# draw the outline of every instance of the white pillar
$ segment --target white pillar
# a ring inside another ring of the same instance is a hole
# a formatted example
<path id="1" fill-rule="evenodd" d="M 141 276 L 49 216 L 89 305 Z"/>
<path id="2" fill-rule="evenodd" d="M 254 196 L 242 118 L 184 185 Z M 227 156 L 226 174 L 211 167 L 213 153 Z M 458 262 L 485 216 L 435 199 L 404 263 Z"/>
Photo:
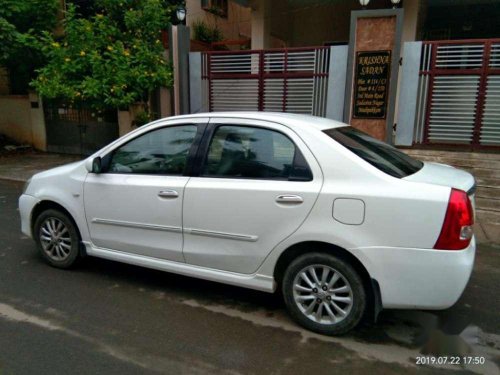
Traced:
<path id="1" fill-rule="evenodd" d="M 417 109 L 419 76 L 420 62 L 422 46 L 422 42 L 406 42 L 404 50 L 402 71 L 398 94 L 397 123 L 395 142 L 396 145 L 409 146 L 413 144 Z"/>
<path id="2" fill-rule="evenodd" d="M 170 29 L 170 42 L 171 60 L 173 71 L 173 82 L 174 110 L 174 115 L 180 115 L 180 85 L 179 62 L 179 56 L 178 33 L 177 26 L 172 25 Z"/>
<path id="3" fill-rule="evenodd" d="M 203 85 L 204 87 L 205 82 L 203 82 L 201 73 L 202 69 L 202 56 L 201 52 L 189 52 L 189 83 L 190 105 L 190 113 L 208 112 L 208 108 L 206 104 L 208 100 L 204 94 Z"/>
<path id="4" fill-rule="evenodd" d="M 251 19 L 251 49 L 261 49 L 270 48 L 270 23 L 271 17 L 270 13 L 271 9 L 271 0 L 254 0 L 252 4 Z"/>
<path id="5" fill-rule="evenodd" d="M 173 114 L 171 102 L 172 100 L 171 94 L 171 90 L 169 88 L 161 87 L 159 91 L 159 105 L 160 117 L 163 118 L 171 116 Z"/>
<path id="6" fill-rule="evenodd" d="M 419 11 L 421 0 L 404 0 L 404 14 L 403 25 L 402 40 L 402 44 L 409 41 L 416 41 L 418 22 Z"/>
<path id="7" fill-rule="evenodd" d="M 172 25 L 169 29 L 169 47 L 170 59 L 173 69 L 173 76 L 174 80 L 173 85 L 173 111 L 175 115 L 185 114 L 189 113 L 189 86 L 188 57 L 190 46 L 190 41 L 189 28 L 183 25 Z"/>
<path id="8" fill-rule="evenodd" d="M 119 135 L 120 137 L 126 134 L 132 130 L 132 117 L 130 111 L 118 110 L 118 115 Z"/>
<path id="9" fill-rule="evenodd" d="M 46 133 L 45 120 L 43 110 L 43 105 L 41 97 L 34 92 L 30 91 L 29 94 L 30 107 L 31 128 L 33 139 L 33 147 L 38 150 L 47 151 L 47 144 Z"/>
<path id="10" fill-rule="evenodd" d="M 347 75 L 348 45 L 341 45 L 339 46 L 334 46 L 330 47 L 330 59 L 328 83 L 327 94 L 326 117 L 338 121 L 343 121 L 343 112 L 345 101 L 345 91 Z"/>

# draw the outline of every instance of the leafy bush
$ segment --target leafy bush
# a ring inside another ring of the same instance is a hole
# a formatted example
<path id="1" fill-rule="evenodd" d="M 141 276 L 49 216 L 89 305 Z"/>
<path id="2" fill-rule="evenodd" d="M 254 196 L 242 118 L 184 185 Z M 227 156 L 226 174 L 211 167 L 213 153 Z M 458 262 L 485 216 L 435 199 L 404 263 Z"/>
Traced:
<path id="1" fill-rule="evenodd" d="M 13 94 L 25 94 L 29 86 L 29 82 L 34 76 L 34 71 L 44 63 L 44 58 L 35 41 L 43 32 L 49 31 L 53 31 L 57 23 L 57 12 L 59 8 L 59 0 L 1 0 L 0 5 L 0 64 L 8 69 L 11 77 L 11 90 Z"/>
<path id="2" fill-rule="evenodd" d="M 194 39 L 202 42 L 209 43 L 217 42 L 223 40 L 223 35 L 220 29 L 216 26 L 211 26 L 202 20 L 196 20 L 192 25 Z"/>
<path id="3" fill-rule="evenodd" d="M 168 87 L 173 84 L 172 69 L 163 56 L 164 49 L 160 40 L 161 29 L 165 28 L 175 7 L 166 5 L 166 0 L 96 0 L 96 14 L 85 18 L 79 17 L 75 6 L 69 3 L 64 25 L 64 35 L 60 40 L 55 38 L 52 33 L 46 32 L 40 44 L 42 50 L 48 61 L 47 65 L 38 70 L 38 77 L 31 83 L 43 97 L 63 99 L 73 103 L 83 101 L 98 110 L 113 107 L 125 109 L 135 102 L 139 101 L 148 102 L 153 90 L 161 86 Z"/>
<path id="4" fill-rule="evenodd" d="M 147 111 L 147 108 L 136 113 L 135 116 L 133 123 L 136 127 L 139 127 L 144 125 L 150 122 L 154 119 L 154 114 L 151 113 Z"/>

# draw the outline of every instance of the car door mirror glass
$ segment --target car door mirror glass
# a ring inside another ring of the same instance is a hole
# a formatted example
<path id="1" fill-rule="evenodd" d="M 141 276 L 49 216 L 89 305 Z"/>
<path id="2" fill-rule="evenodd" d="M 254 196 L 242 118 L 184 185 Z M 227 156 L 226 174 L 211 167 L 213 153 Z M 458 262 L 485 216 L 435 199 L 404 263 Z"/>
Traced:
<path id="1" fill-rule="evenodd" d="M 101 157 L 97 157 L 92 160 L 92 171 L 90 172 L 97 174 L 101 173 L 102 167 L 102 162 Z"/>

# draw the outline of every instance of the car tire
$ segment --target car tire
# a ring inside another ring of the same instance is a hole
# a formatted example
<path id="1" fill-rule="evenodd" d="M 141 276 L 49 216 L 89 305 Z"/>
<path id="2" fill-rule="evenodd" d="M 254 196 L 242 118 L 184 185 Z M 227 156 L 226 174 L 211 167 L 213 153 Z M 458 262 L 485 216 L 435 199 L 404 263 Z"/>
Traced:
<path id="1" fill-rule="evenodd" d="M 37 218 L 34 225 L 33 235 L 40 253 L 45 261 L 52 266 L 57 268 L 66 269 L 70 268 L 76 264 L 80 257 L 80 246 L 81 242 L 79 233 L 72 219 L 68 217 L 65 213 L 55 209 L 48 209 L 40 214 Z"/>
<path id="2" fill-rule="evenodd" d="M 282 291 L 285 303 L 292 318 L 299 324 L 309 330 L 326 335 L 342 335 L 356 327 L 360 322 L 364 314 L 367 303 L 367 296 L 361 277 L 349 263 L 333 255 L 321 253 L 308 253 L 297 258 L 289 264 L 285 272 L 282 284 Z"/>

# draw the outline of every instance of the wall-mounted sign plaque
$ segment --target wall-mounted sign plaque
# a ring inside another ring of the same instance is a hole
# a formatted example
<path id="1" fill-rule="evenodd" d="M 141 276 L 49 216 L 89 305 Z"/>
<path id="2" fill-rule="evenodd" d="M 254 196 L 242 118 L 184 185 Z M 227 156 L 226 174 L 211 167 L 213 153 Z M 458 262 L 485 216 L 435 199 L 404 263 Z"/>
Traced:
<path id="1" fill-rule="evenodd" d="M 357 52 L 356 57 L 354 84 L 353 113 L 353 118 L 380 119 L 385 119 L 386 115 L 388 96 L 391 59 L 391 50 L 383 51 L 363 51 Z"/>

